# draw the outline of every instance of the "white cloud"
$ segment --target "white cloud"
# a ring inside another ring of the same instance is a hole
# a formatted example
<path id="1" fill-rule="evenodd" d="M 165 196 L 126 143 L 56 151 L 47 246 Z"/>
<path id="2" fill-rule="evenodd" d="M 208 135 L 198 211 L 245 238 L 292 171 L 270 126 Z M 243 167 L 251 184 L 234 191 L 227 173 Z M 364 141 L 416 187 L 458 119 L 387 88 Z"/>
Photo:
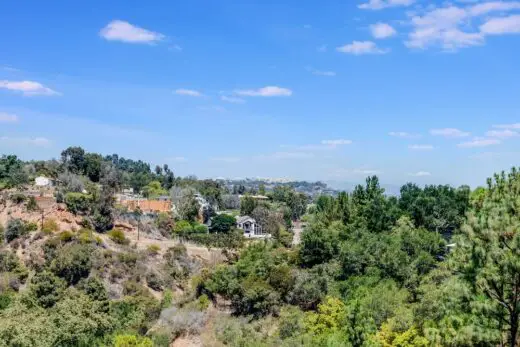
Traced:
<path id="1" fill-rule="evenodd" d="M 174 91 L 175 94 L 180 95 L 186 96 L 199 97 L 200 97 L 204 95 L 198 91 L 194 90 L 186 89 L 181 88 Z"/>
<path id="2" fill-rule="evenodd" d="M 377 10 L 383 9 L 391 7 L 404 6 L 408 6 L 412 5 L 415 1 L 416 0 L 369 0 L 368 2 L 361 4 L 357 7 L 361 8 L 359 9 Z"/>
<path id="3" fill-rule="evenodd" d="M 165 38 L 163 34 L 147 30 L 133 25 L 127 22 L 119 20 L 114 20 L 108 24 L 99 32 L 100 36 L 109 41 L 120 41 L 128 43 L 151 44 L 159 42 Z"/>
<path id="4" fill-rule="evenodd" d="M 391 37 L 397 34 L 397 32 L 393 27 L 388 24 L 380 22 L 370 26 L 370 29 L 373 37 L 377 39 L 383 39 Z"/>
<path id="5" fill-rule="evenodd" d="M 439 47 L 447 51 L 455 51 L 460 48 L 480 45 L 484 44 L 486 35 L 513 33 L 520 33 L 520 16 L 514 16 L 494 18 L 488 20 L 477 29 L 475 24 L 482 23 L 482 17 L 494 12 L 506 12 L 520 8 L 520 1 L 489 1 L 484 3 L 472 4 L 462 7 L 456 6 L 448 3 L 445 7 L 431 7 L 420 15 L 411 15 L 410 23 L 413 27 L 405 44 L 408 48 L 425 49 L 432 47 Z"/>
<path id="6" fill-rule="evenodd" d="M 323 145 L 334 146 L 334 147 L 340 145 L 348 145 L 352 144 L 352 142 L 351 140 L 341 139 L 338 139 L 334 140 L 322 140 L 321 142 Z"/>
<path id="7" fill-rule="evenodd" d="M 234 163 L 240 161 L 240 158 L 236 157 L 213 157 L 209 159 L 212 161 L 219 162 L 231 163 Z"/>
<path id="8" fill-rule="evenodd" d="M 431 176 L 431 173 L 426 171 L 420 171 L 418 172 L 409 174 L 410 176 L 417 177 L 422 177 Z"/>
<path id="9" fill-rule="evenodd" d="M 415 145 L 410 145 L 408 148 L 412 150 L 421 151 L 429 151 L 434 149 L 434 147 L 433 145 L 425 144 L 413 144 Z"/>
<path id="10" fill-rule="evenodd" d="M 276 86 L 267 86 L 262 88 L 251 90 L 236 90 L 234 94 L 245 96 L 254 96 L 267 97 L 288 96 L 292 96 L 292 90 Z"/>
<path id="11" fill-rule="evenodd" d="M 1 88 L 17 92 L 21 92 L 24 96 L 34 96 L 38 95 L 49 96 L 58 96 L 62 94 L 55 91 L 45 86 L 38 82 L 30 81 L 16 81 L 0 80 L 0 88 Z"/>
<path id="12" fill-rule="evenodd" d="M 337 51 L 344 53 L 356 55 L 373 54 L 385 54 L 390 51 L 387 49 L 382 49 L 377 46 L 375 42 L 369 41 L 354 41 L 350 44 L 347 44 L 341 47 L 337 47 Z"/>
<path id="13" fill-rule="evenodd" d="M 504 129 L 520 129 L 520 123 L 514 123 L 512 124 L 505 124 L 493 125 L 493 128 Z"/>
<path id="14" fill-rule="evenodd" d="M 491 138 L 476 138 L 471 141 L 459 143 L 457 147 L 464 148 L 465 148 L 486 147 L 488 146 L 501 144 L 500 143 L 502 142 L 500 140 Z"/>
<path id="15" fill-rule="evenodd" d="M 17 115 L 13 114 L 6 113 L 4 112 L 0 112 L 0 123 L 13 123 L 18 122 L 19 119 Z"/>
<path id="16" fill-rule="evenodd" d="M 14 145 L 19 146 L 28 145 L 40 147 L 45 147 L 49 146 L 52 142 L 48 139 L 43 137 L 36 137 L 32 138 L 28 137 L 12 137 L 2 136 L 4 137 L 0 137 L 0 141 L 10 145 Z"/>
<path id="17" fill-rule="evenodd" d="M 481 32 L 487 35 L 513 34 L 520 34 L 520 15 L 513 15 L 508 17 L 493 18 L 484 23 L 480 28 Z"/>
<path id="18" fill-rule="evenodd" d="M 442 136 L 448 138 L 453 138 L 466 137 L 470 135 L 470 133 L 468 132 L 462 131 L 458 129 L 454 128 L 444 128 L 442 129 L 434 129 L 430 130 L 430 134 L 436 136 Z"/>
<path id="19" fill-rule="evenodd" d="M 244 99 L 236 97 L 228 96 L 221 96 L 221 100 L 226 102 L 238 104 L 242 104 L 246 102 Z"/>
<path id="20" fill-rule="evenodd" d="M 317 70 L 311 67 L 308 67 L 305 69 L 315 75 L 320 76 L 332 77 L 336 76 L 336 72 L 332 71 L 327 71 Z"/>
<path id="21" fill-rule="evenodd" d="M 503 129 L 505 130 L 492 130 L 487 132 L 486 135 L 488 137 L 507 138 L 511 137 L 515 137 L 519 135 L 519 133 L 508 129 Z"/>
<path id="22" fill-rule="evenodd" d="M 175 51 L 180 52 L 184 49 L 182 47 L 176 44 L 171 46 L 167 49 L 170 51 Z"/>
<path id="23" fill-rule="evenodd" d="M 406 132 L 390 132 L 389 135 L 394 137 L 407 138 L 409 139 L 418 138 L 422 136 L 419 134 L 414 134 Z"/>

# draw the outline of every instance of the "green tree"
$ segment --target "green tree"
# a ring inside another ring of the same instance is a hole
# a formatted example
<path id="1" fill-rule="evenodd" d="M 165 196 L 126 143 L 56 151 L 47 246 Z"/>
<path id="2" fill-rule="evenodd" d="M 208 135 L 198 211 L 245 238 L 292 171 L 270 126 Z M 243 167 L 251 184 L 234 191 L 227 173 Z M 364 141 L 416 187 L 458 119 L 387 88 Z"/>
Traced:
<path id="1" fill-rule="evenodd" d="M 29 287 L 29 291 L 39 304 L 41 307 L 48 308 L 54 306 L 57 301 L 61 298 L 66 287 L 65 281 L 56 276 L 52 273 L 48 271 L 43 271 L 35 274 L 31 279 Z"/>
<path id="2" fill-rule="evenodd" d="M 224 214 L 220 214 L 212 218 L 210 231 L 216 233 L 228 233 L 231 229 L 235 227 L 236 223 L 236 221 L 235 217 L 228 215 Z"/>
<path id="3" fill-rule="evenodd" d="M 246 195 L 247 196 L 243 196 L 240 202 L 240 211 L 241 215 L 245 216 L 246 215 L 251 215 L 251 214 L 256 207 L 257 205 L 257 200 L 256 200 L 250 196 Z"/>
<path id="4" fill-rule="evenodd" d="M 470 283 L 475 295 L 474 299 L 490 318 L 494 319 L 501 332 L 507 336 L 508 345 L 517 347 L 520 313 L 520 263 L 519 259 L 520 249 L 520 215 L 516 212 L 520 210 L 520 173 L 514 168 L 508 175 L 504 173 L 488 180 L 488 188 L 487 193 L 483 199 L 481 208 L 471 210 L 466 223 L 462 229 L 462 233 L 456 241 L 455 263 L 458 269 L 463 275 L 463 279 Z"/>
<path id="5" fill-rule="evenodd" d="M 27 230 L 26 225 L 23 220 L 22 220 L 18 218 L 14 219 L 10 219 L 7 223 L 7 225 L 5 229 L 4 235 L 6 242 L 10 242 L 22 236 L 27 234 L 30 230 Z"/>

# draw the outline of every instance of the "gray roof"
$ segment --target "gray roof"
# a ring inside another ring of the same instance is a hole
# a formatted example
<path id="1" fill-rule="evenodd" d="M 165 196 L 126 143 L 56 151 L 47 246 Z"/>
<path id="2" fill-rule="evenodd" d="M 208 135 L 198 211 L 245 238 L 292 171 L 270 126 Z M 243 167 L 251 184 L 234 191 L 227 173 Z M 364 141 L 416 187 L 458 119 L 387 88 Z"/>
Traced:
<path id="1" fill-rule="evenodd" d="M 255 223 L 257 222 L 251 217 L 249 216 L 238 216 L 237 219 L 237 223 L 241 224 L 249 220 Z"/>

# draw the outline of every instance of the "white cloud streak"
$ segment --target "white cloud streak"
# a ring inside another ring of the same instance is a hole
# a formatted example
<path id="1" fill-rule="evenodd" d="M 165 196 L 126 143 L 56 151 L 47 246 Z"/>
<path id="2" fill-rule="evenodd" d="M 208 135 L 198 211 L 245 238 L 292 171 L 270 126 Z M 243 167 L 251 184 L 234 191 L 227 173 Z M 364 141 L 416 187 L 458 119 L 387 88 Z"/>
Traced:
<path id="1" fill-rule="evenodd" d="M 289 89 L 276 86 L 267 86 L 262 88 L 256 89 L 240 90 L 236 90 L 234 93 L 241 96 L 262 97 L 268 97 L 291 96 L 293 92 Z"/>
<path id="2" fill-rule="evenodd" d="M 493 130 L 486 132 L 486 136 L 488 137 L 501 138 L 506 138 L 515 137 L 519 135 L 519 133 L 515 131 L 513 131 L 509 129 L 505 129 L 503 130 Z"/>
<path id="3" fill-rule="evenodd" d="M 347 44 L 336 48 L 338 52 L 355 55 L 365 55 L 370 54 L 374 55 L 381 54 L 385 54 L 389 52 L 389 49 L 383 49 L 378 47 L 375 42 L 369 41 L 353 41 L 351 44 Z"/>
<path id="4" fill-rule="evenodd" d="M 431 173 L 426 171 L 420 171 L 418 172 L 409 174 L 411 175 L 409 176 L 418 177 L 422 177 L 431 176 Z"/>
<path id="5" fill-rule="evenodd" d="M 246 101 L 244 99 L 236 97 L 228 96 L 221 96 L 221 100 L 227 102 L 237 104 L 244 104 Z"/>
<path id="6" fill-rule="evenodd" d="M 476 138 L 471 141 L 459 143 L 457 147 L 464 148 L 465 148 L 486 147 L 488 146 L 501 144 L 500 143 L 502 142 L 500 140 L 492 138 Z"/>
<path id="7" fill-rule="evenodd" d="M 174 93 L 178 95 L 196 97 L 200 97 L 204 95 L 201 92 L 194 90 L 180 88 L 180 89 L 175 90 Z"/>
<path id="8" fill-rule="evenodd" d="M 441 129 L 434 129 L 430 130 L 430 134 L 434 136 L 442 136 L 448 138 L 457 138 L 470 136 L 469 132 L 462 131 L 458 129 L 454 128 L 443 128 Z"/>
<path id="9" fill-rule="evenodd" d="M 412 5 L 415 1 L 416 0 L 369 0 L 368 2 L 361 4 L 358 6 L 360 9 L 373 10 L 379 10 L 392 7 L 404 6 L 408 6 Z"/>
<path id="10" fill-rule="evenodd" d="M 389 132 L 389 136 L 397 137 L 402 138 L 412 139 L 421 137 L 421 135 L 419 134 L 414 134 L 406 132 Z"/>
<path id="11" fill-rule="evenodd" d="M 102 29 L 99 34 L 103 38 L 110 41 L 118 41 L 136 44 L 153 44 L 162 41 L 165 37 L 165 35 L 142 28 L 131 24 L 125 21 L 117 20 L 113 20 Z"/>
<path id="12" fill-rule="evenodd" d="M 383 39 L 391 37 L 396 35 L 397 31 L 391 26 L 389 24 L 383 23 L 380 22 L 370 26 L 370 29 L 373 37 L 377 39 Z"/>
<path id="13" fill-rule="evenodd" d="M 19 121 L 19 119 L 17 115 L 3 112 L 0 112 L 0 123 L 15 123 Z"/>
<path id="14" fill-rule="evenodd" d="M 62 94 L 58 92 L 41 84 L 42 83 L 31 81 L 16 81 L 0 80 L 0 89 L 6 89 L 12 91 L 19 92 L 26 96 L 58 96 Z"/>
<path id="15" fill-rule="evenodd" d="M 415 145 L 411 145 L 408 147 L 410 150 L 421 151 L 430 151 L 434 149 L 434 147 L 433 145 L 425 144 L 413 144 Z"/>

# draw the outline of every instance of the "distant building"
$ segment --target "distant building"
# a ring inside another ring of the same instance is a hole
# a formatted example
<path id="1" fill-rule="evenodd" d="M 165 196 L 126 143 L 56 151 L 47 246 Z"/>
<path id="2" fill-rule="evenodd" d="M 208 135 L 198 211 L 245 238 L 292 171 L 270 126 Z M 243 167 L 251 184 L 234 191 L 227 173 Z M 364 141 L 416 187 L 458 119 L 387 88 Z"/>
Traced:
<path id="1" fill-rule="evenodd" d="M 43 176 L 40 176 L 35 178 L 35 186 L 40 187 L 50 187 L 53 185 L 53 181 L 52 180 L 48 178 Z"/>
<path id="2" fill-rule="evenodd" d="M 244 230 L 244 237 L 249 238 L 268 238 L 271 236 L 263 231 L 262 226 L 258 224 L 254 218 L 247 216 L 238 216 L 237 219 L 237 228 Z"/>
<path id="3" fill-rule="evenodd" d="M 269 197 L 262 195 L 239 195 L 239 198 L 247 197 L 246 196 L 256 200 L 268 200 L 269 198 Z"/>

